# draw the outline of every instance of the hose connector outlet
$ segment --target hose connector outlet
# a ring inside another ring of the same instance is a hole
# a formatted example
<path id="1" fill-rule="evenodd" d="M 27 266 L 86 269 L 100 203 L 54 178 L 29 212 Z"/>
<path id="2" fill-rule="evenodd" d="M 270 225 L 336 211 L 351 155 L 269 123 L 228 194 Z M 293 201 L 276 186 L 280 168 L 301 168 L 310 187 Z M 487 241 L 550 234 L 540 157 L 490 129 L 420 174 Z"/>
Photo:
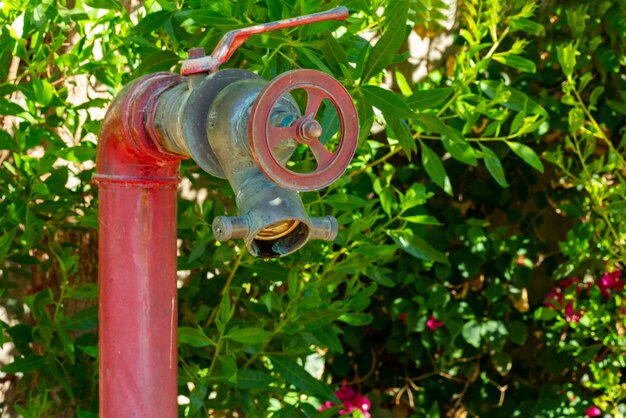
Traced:
<path id="1" fill-rule="evenodd" d="M 324 216 L 322 217 L 314 217 L 310 219 L 311 222 L 310 239 L 315 239 L 327 241 L 333 241 L 337 237 L 338 231 L 338 223 L 335 217 L 331 216 Z"/>
<path id="2" fill-rule="evenodd" d="M 212 227 L 214 236 L 217 241 L 223 242 L 232 239 L 245 238 L 249 233 L 249 227 L 248 218 L 245 216 L 218 216 L 213 221 Z"/>

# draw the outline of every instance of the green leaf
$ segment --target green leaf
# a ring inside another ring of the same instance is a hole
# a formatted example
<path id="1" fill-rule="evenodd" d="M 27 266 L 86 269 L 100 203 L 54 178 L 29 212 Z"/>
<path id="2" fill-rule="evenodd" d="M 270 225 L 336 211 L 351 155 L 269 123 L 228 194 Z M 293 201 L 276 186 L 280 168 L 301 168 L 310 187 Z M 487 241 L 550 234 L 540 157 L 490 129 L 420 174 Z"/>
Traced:
<path id="1" fill-rule="evenodd" d="M 42 106 L 47 106 L 50 102 L 52 98 L 54 90 L 52 86 L 47 80 L 43 79 L 35 78 L 33 82 L 33 89 L 38 103 Z"/>
<path id="2" fill-rule="evenodd" d="M 435 401 L 431 406 L 425 418 L 439 418 L 441 417 L 440 413 L 440 409 L 439 405 L 437 401 Z"/>
<path id="3" fill-rule="evenodd" d="M 0 371 L 7 373 L 25 373 L 32 372 L 41 368 L 45 363 L 45 357 L 33 355 L 14 359 L 14 361 L 0 368 Z"/>
<path id="4" fill-rule="evenodd" d="M 114 10 L 118 10 L 122 9 L 122 6 L 118 1 L 114 0 L 84 0 L 84 3 L 89 6 L 93 8 L 105 9 Z"/>
<path id="5" fill-rule="evenodd" d="M 432 192 L 427 192 L 425 186 L 421 184 L 417 183 L 413 183 L 406 191 L 404 195 L 400 194 L 402 209 L 405 211 L 412 208 L 423 205 L 433 194 Z"/>
<path id="6" fill-rule="evenodd" d="M 327 31 L 323 34 L 325 42 L 322 51 L 327 62 L 332 66 L 338 70 L 340 70 L 341 65 L 348 65 L 348 60 L 344 49 L 330 32 Z"/>
<path id="7" fill-rule="evenodd" d="M 220 355 L 217 360 L 220 366 L 221 373 L 219 377 L 220 379 L 224 379 L 229 382 L 233 383 L 237 382 L 238 375 L 238 371 L 236 361 L 232 356 L 228 355 Z"/>
<path id="8" fill-rule="evenodd" d="M 427 131 L 432 132 L 439 133 L 448 136 L 452 140 L 456 142 L 464 142 L 465 140 L 459 132 L 453 128 L 447 125 L 442 121 L 436 115 L 428 113 L 419 113 L 414 115 L 413 119 L 423 128 Z"/>
<path id="9" fill-rule="evenodd" d="M 435 217 L 427 215 L 414 215 L 410 216 L 401 216 L 401 219 L 405 220 L 405 221 L 417 224 L 428 225 L 432 225 L 436 226 L 442 224 Z"/>
<path id="10" fill-rule="evenodd" d="M 491 149 L 486 146 L 479 144 L 482 150 L 483 154 L 483 158 L 488 171 L 500 186 L 505 187 L 509 187 L 505 177 L 503 168 L 501 163 L 499 159 L 495 153 Z"/>
<path id="11" fill-rule="evenodd" d="M 491 360 L 497 372 L 502 376 L 506 376 L 510 371 L 512 367 L 512 359 L 510 353 L 500 351 L 496 353 L 491 356 Z"/>
<path id="12" fill-rule="evenodd" d="M 622 214 L 626 214 L 626 201 L 616 201 L 618 202 L 613 202 L 607 205 L 604 209 L 605 211 L 609 213 Z M 0 248 L 1 250 L 1 246 L 0 244 Z M 0 256 L 0 260 L 2 259 Z"/>
<path id="13" fill-rule="evenodd" d="M 408 14 L 408 2 L 400 1 L 395 1 L 390 8 L 390 14 L 387 18 L 388 22 L 384 33 L 372 49 L 367 59 L 361 79 L 362 82 L 366 82 L 373 76 L 377 74 L 390 64 L 394 56 L 406 38 L 407 33 L 406 29 L 406 25 Z"/>
<path id="14" fill-rule="evenodd" d="M 513 142 L 506 141 L 507 144 L 515 154 L 528 164 L 543 174 L 544 169 L 543 165 L 536 153 L 529 147 L 521 143 Z"/>
<path id="15" fill-rule="evenodd" d="M 587 6 L 583 3 L 576 8 L 567 8 L 565 9 L 567 20 L 568 25 L 574 36 L 574 38 L 578 38 L 584 33 L 586 25 L 586 21 L 589 17 L 586 13 Z"/>
<path id="16" fill-rule="evenodd" d="M 261 343 L 270 338 L 274 334 L 260 328 L 250 327 L 244 328 L 235 328 L 231 329 L 225 337 L 237 342 L 244 344 L 252 345 Z"/>
<path id="17" fill-rule="evenodd" d="M 74 343 L 71 336 L 65 329 L 59 328 L 57 331 L 57 335 L 61 341 L 63 346 L 63 350 L 73 364 L 75 360 L 75 350 Z"/>
<path id="18" fill-rule="evenodd" d="M 393 189 L 390 187 L 384 187 L 379 195 L 381 206 L 386 214 L 390 216 L 395 202 Z"/>
<path id="19" fill-rule="evenodd" d="M 406 230 L 402 231 L 388 231 L 386 232 L 399 247 L 409 254 L 419 259 L 430 261 L 434 261 L 449 265 L 449 261 L 445 255 L 435 249 L 429 244 L 421 238 L 415 237 L 411 230 Z"/>
<path id="20" fill-rule="evenodd" d="M 19 105 L 0 97 L 0 115 L 4 115 L 15 116 L 24 114 L 28 113 Z"/>
<path id="21" fill-rule="evenodd" d="M 237 381 L 232 383 L 235 388 L 246 390 L 257 389 L 264 389 L 277 382 L 277 379 L 272 376 L 266 372 L 259 371 L 255 370 L 245 369 L 240 369 L 237 373 Z"/>
<path id="22" fill-rule="evenodd" d="M 361 91 L 367 102 L 377 108 L 384 113 L 399 118 L 414 118 L 415 115 L 405 101 L 403 97 L 389 90 L 384 89 L 380 87 L 368 85 L 361 87 Z"/>
<path id="23" fill-rule="evenodd" d="M 429 177 L 448 194 L 452 195 L 452 190 L 449 177 L 448 177 L 442 162 L 438 155 L 434 151 L 424 144 L 422 142 L 422 163 Z"/>
<path id="24" fill-rule="evenodd" d="M 16 233 L 16 229 L 12 229 L 8 233 L 4 231 L 0 238 L 0 263 L 2 263 L 7 256 Z"/>
<path id="25" fill-rule="evenodd" d="M 366 270 L 366 275 L 375 282 L 380 285 L 387 287 L 394 287 L 395 283 L 386 273 L 386 269 L 376 268 L 372 266 L 368 266 Z"/>
<path id="26" fill-rule="evenodd" d="M 548 307 L 540 307 L 535 311 L 534 315 L 534 319 L 537 321 L 546 321 L 551 320 L 557 317 L 557 313 L 552 309 Z"/>
<path id="27" fill-rule="evenodd" d="M 481 336 L 481 327 L 479 323 L 475 320 L 470 320 L 463 325 L 462 331 L 462 335 L 467 342 L 471 345 L 477 348 L 480 348 Z"/>
<path id="28" fill-rule="evenodd" d="M 202 330 L 198 328 L 184 327 L 178 327 L 178 338 L 179 344 L 185 344 L 193 347 L 197 347 L 216 346 L 216 343 L 208 337 L 205 334 Z"/>
<path id="29" fill-rule="evenodd" d="M 621 102 L 613 100 L 607 100 L 606 102 L 609 107 L 614 110 L 623 115 L 626 115 L 626 103 Z"/>
<path id="30" fill-rule="evenodd" d="M 65 317 L 63 322 L 65 326 L 68 330 L 80 330 L 85 331 L 97 328 L 98 312 L 97 306 L 94 306 L 84 309 L 83 309 L 68 317 Z"/>
<path id="31" fill-rule="evenodd" d="M 370 324 L 373 318 L 372 314 L 366 313 L 348 313 L 340 316 L 338 319 L 352 326 L 362 326 Z"/>
<path id="32" fill-rule="evenodd" d="M 442 143 L 444 147 L 450 154 L 454 158 L 459 161 L 472 166 L 476 166 L 477 162 L 476 155 L 473 147 L 464 139 L 459 140 L 456 136 L 446 136 L 448 135 L 442 137 Z"/>
<path id="33" fill-rule="evenodd" d="M 312 51 L 307 48 L 303 47 L 302 47 L 298 50 L 301 52 L 320 70 L 328 74 L 333 74 L 333 71 L 329 69 L 323 61 Z"/>
<path id="34" fill-rule="evenodd" d="M 77 348 L 91 357 L 97 359 L 99 354 L 98 347 L 97 345 L 89 346 L 76 345 L 76 349 Z"/>
<path id="35" fill-rule="evenodd" d="M 288 382 L 305 393 L 318 396 L 324 401 L 329 401 L 339 403 L 339 401 L 333 392 L 324 384 L 313 377 L 301 366 L 286 356 L 268 356 L 275 370 Z"/>
<path id="36" fill-rule="evenodd" d="M 513 134 L 519 131 L 519 130 L 522 126 L 527 115 L 525 111 L 519 111 L 515 116 L 511 124 L 510 129 L 510 133 Z"/>
<path id="37" fill-rule="evenodd" d="M 399 119 L 389 115 L 384 114 L 384 116 L 389 128 L 393 131 L 394 136 L 405 153 L 409 162 L 411 159 L 411 151 L 416 151 L 416 144 L 411 133 L 408 125 L 405 120 Z"/>
<path id="38" fill-rule="evenodd" d="M 407 99 L 407 103 L 412 109 L 417 110 L 435 109 L 441 104 L 454 92 L 454 88 L 450 87 L 444 87 L 442 88 L 436 88 L 427 90 L 417 91 Z"/>
<path id="39" fill-rule="evenodd" d="M 369 202 L 366 200 L 354 195 L 345 194 L 336 194 L 330 195 L 324 198 L 323 203 L 327 204 L 332 207 L 337 209 L 344 210 L 352 210 L 361 208 L 367 206 Z"/>
<path id="40" fill-rule="evenodd" d="M 480 83 L 481 90 L 491 99 L 493 99 L 501 89 L 508 93 L 508 98 L 501 104 L 507 108 L 518 112 L 522 111 L 533 114 L 538 114 L 544 117 L 547 117 L 547 111 L 523 92 L 512 87 L 504 85 L 504 81 L 488 80 L 482 80 Z"/>
<path id="41" fill-rule="evenodd" d="M 576 65 L 577 58 L 576 58 L 579 53 L 574 42 L 572 42 L 566 45 L 559 45 L 556 47 L 557 51 L 557 57 L 564 75 L 568 78 L 572 76 L 574 69 Z"/>
<path id="42" fill-rule="evenodd" d="M 586 120 L 585 115 L 583 111 L 580 107 L 572 107 L 568 112 L 568 123 L 570 132 L 575 133 L 582 127 Z"/>
<path id="43" fill-rule="evenodd" d="M 519 345 L 523 345 L 525 343 L 527 336 L 527 326 L 521 321 L 515 320 L 507 323 L 508 336 L 509 340 Z"/>
<path id="44" fill-rule="evenodd" d="M 162 71 L 168 71 L 181 60 L 178 55 L 171 51 L 159 51 L 145 58 L 141 64 L 136 69 L 134 73 L 135 77 L 146 74 Z"/>
<path id="45" fill-rule="evenodd" d="M 332 324 L 328 324 L 321 327 L 312 333 L 317 340 L 324 346 L 320 348 L 325 348 L 327 347 L 339 353 L 343 353 L 343 347 Z"/>
<path id="46" fill-rule="evenodd" d="M 216 317 L 215 322 L 219 332 L 223 333 L 226 325 L 230 320 L 234 314 L 235 306 L 231 306 L 230 299 L 230 295 L 227 291 L 222 297 L 218 310 L 218 313 Z"/>
<path id="47" fill-rule="evenodd" d="M 86 411 L 79 407 L 78 407 L 76 411 L 76 417 L 79 418 L 98 418 L 98 414 L 94 412 Z"/>
<path id="48" fill-rule="evenodd" d="M 163 28 L 170 20 L 173 14 L 171 11 L 163 10 L 159 10 L 148 14 L 142 19 L 139 22 L 132 30 L 132 33 L 136 35 L 147 35 L 155 31 Z"/>
<path id="49" fill-rule="evenodd" d="M 194 245 L 189 255 L 187 262 L 189 264 L 199 258 L 207 249 L 208 245 L 207 239 L 204 237 L 199 235 L 197 240 Z"/>
<path id="50" fill-rule="evenodd" d="M 537 36 L 541 36 L 545 34 L 545 29 L 541 24 L 528 19 L 522 18 L 515 18 L 510 21 L 510 27 L 513 32 L 520 31 L 528 33 Z"/>
<path id="51" fill-rule="evenodd" d="M 533 61 L 516 55 L 512 55 L 494 55 L 493 59 L 503 64 L 523 72 L 534 73 L 536 72 L 536 67 Z"/>
<path id="52" fill-rule="evenodd" d="M 589 98 L 589 107 L 591 108 L 595 108 L 599 98 L 603 93 L 605 89 L 604 86 L 596 86 L 592 91 Z"/>
<path id="53" fill-rule="evenodd" d="M 406 78 L 404 74 L 397 68 L 396 68 L 394 72 L 395 74 L 395 79 L 397 84 L 400 91 L 403 96 L 410 96 L 413 94 L 413 90 Z"/>
<path id="54" fill-rule="evenodd" d="M 322 134 L 319 139 L 322 144 L 327 144 L 330 139 L 337 133 L 341 126 L 341 122 L 337 111 L 335 107 L 331 105 L 325 105 L 322 113 L 322 117 L 320 122 L 322 126 Z"/>

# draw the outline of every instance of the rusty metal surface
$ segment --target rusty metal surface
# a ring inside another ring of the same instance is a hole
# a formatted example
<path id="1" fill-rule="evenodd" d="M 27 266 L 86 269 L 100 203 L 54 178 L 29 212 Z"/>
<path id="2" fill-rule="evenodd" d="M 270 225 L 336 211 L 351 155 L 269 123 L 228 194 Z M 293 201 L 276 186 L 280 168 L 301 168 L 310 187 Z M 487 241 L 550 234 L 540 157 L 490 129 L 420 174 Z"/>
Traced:
<path id="1" fill-rule="evenodd" d="M 357 147 L 359 126 L 357 113 L 349 93 L 337 80 L 319 71 L 311 70 L 293 70 L 278 76 L 265 86 L 254 103 L 250 115 L 248 139 L 251 151 L 261 170 L 273 181 L 285 188 L 300 191 L 317 190 L 328 186 L 343 174 L 351 160 Z M 308 173 L 299 173 L 289 169 L 277 158 L 276 149 L 284 142 L 292 139 L 309 147 L 317 162 L 317 169 Z M 307 103 L 305 113 L 288 127 L 274 126 L 271 122 L 276 103 L 285 95 L 298 88 L 307 91 Z M 331 153 L 318 139 L 321 134 L 321 126 L 314 120 L 324 98 L 329 100 L 337 110 L 340 122 L 340 139 L 335 152 Z"/>
<path id="2" fill-rule="evenodd" d="M 203 56 L 204 52 L 195 47 L 188 57 L 191 58 L 183 62 L 181 68 L 181 74 L 188 75 L 206 72 L 216 72 L 220 65 L 228 61 L 233 54 L 249 37 L 253 35 L 270 31 L 305 25 L 330 20 L 346 20 L 349 14 L 347 7 L 340 6 L 327 11 L 253 26 L 228 32 L 222 38 L 210 56 Z"/>
<path id="3" fill-rule="evenodd" d="M 116 98 L 107 112 L 99 138 L 96 169 L 96 181 L 99 186 L 99 366 L 100 417 L 172 418 L 177 416 L 176 291 L 176 208 L 178 173 L 181 156 L 163 153 L 144 129 L 144 118 L 151 102 L 167 90 L 181 82 L 181 76 L 170 73 L 158 73 L 139 79 L 124 89 Z"/>
<path id="4" fill-rule="evenodd" d="M 148 182 L 148 183 L 177 181 L 177 170 L 172 171 L 172 167 L 178 167 L 178 162 L 184 157 L 162 153 L 144 129 L 145 110 L 150 99 L 156 92 L 163 92 L 165 87 L 170 87 L 183 80 L 179 75 L 171 73 L 156 73 L 135 81 L 129 85 L 115 98 L 110 106 L 102 126 L 97 148 L 95 181 L 99 183 L 106 181 L 118 181 L 134 183 Z"/>

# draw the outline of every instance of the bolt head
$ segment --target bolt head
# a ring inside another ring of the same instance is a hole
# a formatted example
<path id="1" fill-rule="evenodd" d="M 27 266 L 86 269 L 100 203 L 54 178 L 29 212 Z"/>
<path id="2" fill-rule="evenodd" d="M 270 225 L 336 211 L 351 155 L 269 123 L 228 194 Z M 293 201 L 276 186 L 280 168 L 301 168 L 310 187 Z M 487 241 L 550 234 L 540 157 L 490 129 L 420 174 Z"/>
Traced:
<path id="1" fill-rule="evenodd" d="M 301 138 L 305 141 L 312 141 L 318 139 L 322 134 L 322 127 L 317 121 L 313 119 L 307 118 L 301 123 L 299 131 Z"/>

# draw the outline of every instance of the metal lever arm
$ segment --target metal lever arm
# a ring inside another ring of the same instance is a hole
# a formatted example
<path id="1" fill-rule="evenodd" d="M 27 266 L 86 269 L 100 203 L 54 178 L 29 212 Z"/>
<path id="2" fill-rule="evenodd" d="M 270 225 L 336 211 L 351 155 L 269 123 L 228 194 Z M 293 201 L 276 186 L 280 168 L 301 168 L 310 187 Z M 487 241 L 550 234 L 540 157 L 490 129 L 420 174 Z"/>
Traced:
<path id="1" fill-rule="evenodd" d="M 240 46 L 251 36 L 257 34 L 275 30 L 298 26 L 330 20 L 345 20 L 349 13 L 346 7 L 341 6 L 327 11 L 283 20 L 244 28 L 231 31 L 225 34 L 215 48 L 211 55 L 188 59 L 182 63 L 181 72 L 182 75 L 188 75 L 206 72 L 211 73 L 216 72 L 220 65 L 228 61 L 235 51 Z"/>

